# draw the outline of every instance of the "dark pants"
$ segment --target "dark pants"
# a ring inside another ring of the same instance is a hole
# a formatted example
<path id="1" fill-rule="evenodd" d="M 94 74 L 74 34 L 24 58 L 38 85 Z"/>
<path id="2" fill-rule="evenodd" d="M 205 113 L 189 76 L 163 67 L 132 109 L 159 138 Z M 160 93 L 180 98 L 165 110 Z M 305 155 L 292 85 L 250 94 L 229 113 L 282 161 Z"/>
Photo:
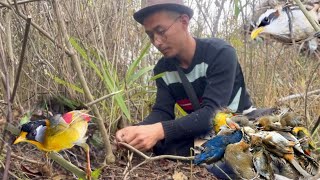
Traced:
<path id="1" fill-rule="evenodd" d="M 191 156 L 190 151 L 191 146 L 193 149 L 194 140 L 192 139 L 187 139 L 185 140 L 175 141 L 170 143 L 166 143 L 165 140 L 158 142 L 153 149 L 153 152 L 157 155 L 168 155 L 187 156 Z"/>

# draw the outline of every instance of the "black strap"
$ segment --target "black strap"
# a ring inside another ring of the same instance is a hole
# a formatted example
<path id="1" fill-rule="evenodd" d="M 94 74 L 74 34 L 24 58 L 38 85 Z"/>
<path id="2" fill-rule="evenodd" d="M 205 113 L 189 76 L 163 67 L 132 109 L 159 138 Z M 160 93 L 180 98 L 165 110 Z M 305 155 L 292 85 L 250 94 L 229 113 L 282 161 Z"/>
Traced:
<path id="1" fill-rule="evenodd" d="M 182 70 L 179 66 L 179 65 L 176 64 L 176 66 L 179 76 L 181 80 L 186 93 L 188 97 L 192 104 L 193 109 L 196 110 L 200 109 L 200 104 L 195 92 L 195 91 L 192 85 L 189 81 L 186 76 Z"/>

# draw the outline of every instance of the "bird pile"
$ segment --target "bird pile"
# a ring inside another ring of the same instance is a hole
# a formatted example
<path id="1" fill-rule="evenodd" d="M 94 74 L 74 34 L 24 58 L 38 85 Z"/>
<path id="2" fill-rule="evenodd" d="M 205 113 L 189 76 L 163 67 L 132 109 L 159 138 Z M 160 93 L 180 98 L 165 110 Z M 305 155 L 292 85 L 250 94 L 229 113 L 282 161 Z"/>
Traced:
<path id="1" fill-rule="evenodd" d="M 267 179 L 274 179 L 278 177 L 294 179 L 312 177 L 318 173 L 319 165 L 317 161 L 313 158 L 311 152 L 315 149 L 315 145 L 311 138 L 310 134 L 304 126 L 303 117 L 293 112 L 286 112 L 279 115 L 272 115 L 264 116 L 251 120 L 246 116 L 242 115 L 224 116 L 218 114 L 226 112 L 218 112 L 214 121 L 215 125 L 214 127 L 216 135 L 205 143 L 200 147 L 200 153 L 195 156 L 194 163 L 198 165 L 203 163 L 207 169 L 220 179 L 237 179 L 241 178 L 246 179 L 260 178 Z M 219 119 L 216 117 L 227 117 L 224 119 Z"/>

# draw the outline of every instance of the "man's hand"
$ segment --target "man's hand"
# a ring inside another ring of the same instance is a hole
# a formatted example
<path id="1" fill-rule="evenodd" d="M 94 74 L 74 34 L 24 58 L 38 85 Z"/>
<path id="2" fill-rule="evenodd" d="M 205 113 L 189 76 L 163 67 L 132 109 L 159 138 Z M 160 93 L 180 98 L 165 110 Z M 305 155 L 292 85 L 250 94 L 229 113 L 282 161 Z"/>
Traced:
<path id="1" fill-rule="evenodd" d="M 150 149 L 160 140 L 164 139 L 164 131 L 161 123 L 158 123 L 150 125 L 132 126 L 126 127 L 116 132 L 116 140 L 119 142 L 124 142 L 128 144 L 141 151 L 145 151 Z"/>

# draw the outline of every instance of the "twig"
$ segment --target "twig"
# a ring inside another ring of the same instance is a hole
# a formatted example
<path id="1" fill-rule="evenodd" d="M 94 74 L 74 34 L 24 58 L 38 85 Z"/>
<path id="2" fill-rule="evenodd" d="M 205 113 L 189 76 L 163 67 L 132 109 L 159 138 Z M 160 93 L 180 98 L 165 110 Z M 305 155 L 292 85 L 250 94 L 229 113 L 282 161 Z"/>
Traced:
<path id="1" fill-rule="evenodd" d="M 26 25 L 23 42 L 21 54 L 20 59 L 19 66 L 13 90 L 11 95 L 10 96 L 10 90 L 8 70 L 6 73 L 6 79 L 7 89 L 7 93 L 9 93 L 7 96 L 8 106 L 8 115 L 7 124 L 12 122 L 12 107 L 11 107 L 14 101 L 14 99 L 19 82 L 21 71 L 24 59 L 25 52 L 28 38 L 30 27 L 31 19 L 29 16 L 27 19 Z M 13 138 L 11 137 L 9 141 L 9 143 L 6 155 L 5 168 L 3 176 L 3 179 L 8 179 L 8 174 L 11 161 L 11 143 L 10 143 Z M 5 139 L 7 130 L 6 132 L 5 130 L 3 134 L 3 139 Z M 1 145 L 1 150 L 3 146 L 4 145 Z"/>
<path id="2" fill-rule="evenodd" d="M 5 78 L 5 82 L 4 86 L 6 87 L 6 100 L 8 104 L 7 105 L 7 121 L 5 126 L 7 126 L 8 123 L 12 121 L 12 105 L 10 101 L 10 82 L 8 68 L 5 58 L 5 53 L 1 36 L 0 37 L 0 57 L 2 60 L 3 70 Z M 3 180 L 9 179 L 8 178 L 8 176 L 10 164 L 11 151 L 11 147 L 8 147 L 8 150 L 7 150 L 5 163 L 3 175 Z M 4 144 L 5 143 L 1 143 L 0 151 L 1 149 L 2 151 Z M 3 135 L 3 139 L 5 139 L 5 135 L 6 131 L 4 131 Z"/>
<path id="3" fill-rule="evenodd" d="M 13 153 L 11 153 L 12 157 L 19 160 L 28 162 L 34 164 L 40 164 L 40 162 L 39 161 L 35 161 L 30 159 L 28 159 L 24 157 L 19 156 Z M 4 150 L 2 151 L 5 153 L 8 151 Z"/>
<path id="4" fill-rule="evenodd" d="M 38 1 L 42 1 L 40 0 L 24 0 L 17 2 L 18 5 L 23 4 L 34 2 Z M 0 9 L 1 8 L 7 7 L 8 6 L 0 5 Z M 9 5 L 14 5 L 14 2 L 10 2 Z"/>
<path id="5" fill-rule="evenodd" d="M 19 83 L 20 77 L 22 70 L 23 63 L 25 58 L 24 59 L 27 44 L 28 38 L 29 33 L 31 24 L 31 18 L 32 17 L 28 16 L 26 22 L 27 20 L 26 27 L 24 35 L 23 43 L 20 57 L 18 69 L 17 74 L 14 85 L 10 100 L 11 102 L 12 103 L 13 103 L 15 96 L 17 88 Z"/>
<path id="6" fill-rule="evenodd" d="M 37 24 L 32 21 L 31 24 L 34 28 L 38 30 L 40 33 L 46 37 L 52 42 L 59 48 L 65 51 L 66 54 L 70 56 L 72 53 L 63 46 L 54 40 L 56 39 L 54 38 L 47 32 L 43 29 Z M 24 19 L 25 20 L 27 20 L 28 17 L 20 12 L 17 8 L 15 11 L 16 11 L 17 15 Z M 0 5 L 1 5 L 11 10 L 15 10 L 8 4 L 0 1 Z"/>
<path id="7" fill-rule="evenodd" d="M 229 177 L 231 176 L 227 176 L 229 175 L 222 169 L 217 165 L 214 163 L 214 166 L 218 169 L 230 180 L 231 180 L 233 179 Z"/>
<path id="8" fill-rule="evenodd" d="M 119 91 L 117 91 L 104 96 L 100 98 L 86 104 L 84 105 L 87 106 L 91 106 L 97 103 L 106 99 L 119 93 L 123 91 L 121 90 Z"/>
<path id="9" fill-rule="evenodd" d="M 10 171 L 9 170 L 9 174 L 18 180 L 23 180 L 20 178 Z M 0 164 L 4 169 L 5 167 L 5 166 L 0 160 Z"/>
<path id="10" fill-rule="evenodd" d="M 320 123 L 320 117 L 319 115 L 318 119 L 315 124 L 312 130 L 311 131 L 311 135 L 312 137 L 318 128 Z"/>
<path id="11" fill-rule="evenodd" d="M 283 102 L 294 99 L 303 97 L 306 95 L 303 93 L 298 93 L 300 94 L 295 94 L 284 97 L 283 97 L 276 101 L 281 103 Z M 313 95 L 316 94 L 320 94 L 320 88 L 319 90 L 315 90 L 313 91 L 307 92 L 307 96 Z"/>
<path id="12" fill-rule="evenodd" d="M 305 117 L 308 117 L 306 116 L 307 114 L 307 104 L 308 106 L 307 102 L 308 98 L 307 99 L 307 94 L 309 90 L 309 88 L 315 77 L 314 75 L 315 75 L 320 66 L 320 58 L 318 54 L 319 53 L 315 53 L 316 56 L 319 62 L 318 63 L 315 67 L 313 71 L 312 71 L 310 75 L 310 79 L 307 82 L 306 90 L 305 95 Z M 306 121 L 306 125 L 308 126 L 308 121 Z"/>
<path id="13" fill-rule="evenodd" d="M 128 172 L 126 172 L 124 178 L 123 177 L 124 180 L 128 179 L 128 175 L 136 169 L 146 163 L 150 161 L 144 160 L 146 161 L 144 161 L 140 163 L 134 167 Z"/>
<path id="14" fill-rule="evenodd" d="M 127 179 L 127 176 L 136 169 L 142 165 L 148 162 L 162 159 L 166 159 L 181 160 L 186 161 L 195 159 L 194 158 L 194 156 L 186 157 L 182 156 L 166 155 L 155 156 L 153 157 L 148 156 L 142 152 L 140 151 L 128 144 L 127 143 L 119 142 L 119 144 L 120 144 L 132 151 L 136 153 L 140 156 L 144 158 L 145 160 L 136 166 L 131 169 L 125 176 L 124 179 Z"/>
<path id="15" fill-rule="evenodd" d="M 194 159 L 194 156 L 185 157 L 183 156 L 166 155 L 162 155 L 151 157 L 147 156 L 147 155 L 140 151 L 128 144 L 126 143 L 120 142 L 118 143 L 124 146 L 132 151 L 136 153 L 145 159 L 149 161 L 151 161 L 163 159 L 169 159 L 178 160 L 189 161 Z"/>
<path id="16" fill-rule="evenodd" d="M 317 32 L 319 32 L 320 30 L 319 24 L 315 21 L 304 6 L 300 0 L 294 0 L 304 14 L 310 23 Z"/>

